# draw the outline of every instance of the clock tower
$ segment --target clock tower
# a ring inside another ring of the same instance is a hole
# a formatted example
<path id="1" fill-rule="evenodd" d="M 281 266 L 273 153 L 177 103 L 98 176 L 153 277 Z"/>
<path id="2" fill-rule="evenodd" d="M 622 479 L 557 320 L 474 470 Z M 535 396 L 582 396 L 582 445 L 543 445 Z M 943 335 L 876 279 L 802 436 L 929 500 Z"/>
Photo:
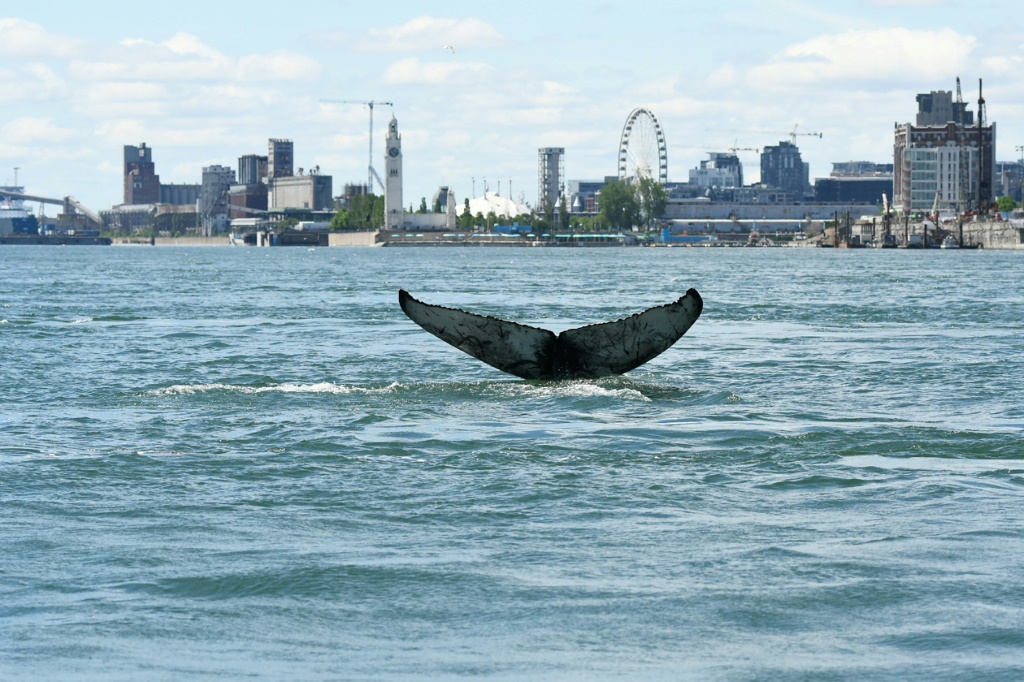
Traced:
<path id="1" fill-rule="evenodd" d="M 404 212 L 402 200 L 403 193 L 402 186 L 402 162 L 401 137 L 398 132 L 396 119 L 393 114 L 389 124 L 385 147 L 385 229 L 401 229 L 404 223 Z"/>

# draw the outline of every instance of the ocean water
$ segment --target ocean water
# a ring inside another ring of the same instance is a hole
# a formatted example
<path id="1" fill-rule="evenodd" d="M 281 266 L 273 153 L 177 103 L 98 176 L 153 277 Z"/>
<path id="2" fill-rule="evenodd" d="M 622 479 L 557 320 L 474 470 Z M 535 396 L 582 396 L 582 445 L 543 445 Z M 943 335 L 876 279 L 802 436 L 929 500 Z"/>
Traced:
<path id="1" fill-rule="evenodd" d="M 682 680 L 1020 680 L 1024 669 L 1024 253 L 781 249 L 331 249 L 6 247 L 0 255 L 0 680 Z M 624 316 L 677 298 L 692 286 L 704 296 L 704 315 L 672 349 L 627 376 L 576 382 L 527 382 L 485 366 L 414 326 L 396 304 L 399 287 L 425 300 L 559 330 Z"/>

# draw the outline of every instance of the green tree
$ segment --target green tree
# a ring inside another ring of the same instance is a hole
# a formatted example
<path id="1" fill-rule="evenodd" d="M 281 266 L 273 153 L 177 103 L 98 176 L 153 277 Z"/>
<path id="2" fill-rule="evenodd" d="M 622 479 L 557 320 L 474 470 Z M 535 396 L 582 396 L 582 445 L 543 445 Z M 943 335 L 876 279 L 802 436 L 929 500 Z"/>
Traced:
<path id="1" fill-rule="evenodd" d="M 650 227 L 651 223 L 664 215 L 667 202 L 667 193 L 661 183 L 649 177 L 642 177 L 637 187 L 640 206 L 640 210 L 645 227 Z"/>
<path id="2" fill-rule="evenodd" d="M 640 204 L 636 196 L 635 188 L 627 182 L 612 180 L 600 189 L 598 195 L 598 201 L 603 222 L 609 226 L 621 229 L 629 229 L 640 222 Z"/>
<path id="3" fill-rule="evenodd" d="M 427 205 L 425 197 L 421 197 L 421 201 L 420 206 L 417 213 L 423 214 L 427 213 Z"/>
<path id="4" fill-rule="evenodd" d="M 371 194 L 369 195 L 357 195 L 352 198 L 348 209 L 342 209 L 333 216 L 330 227 L 331 231 L 363 231 L 380 229 L 384 222 L 384 197 Z"/>
<path id="5" fill-rule="evenodd" d="M 1012 196 L 1003 196 L 998 198 L 997 202 L 998 210 L 1002 213 L 1009 213 L 1017 208 L 1017 202 Z"/>

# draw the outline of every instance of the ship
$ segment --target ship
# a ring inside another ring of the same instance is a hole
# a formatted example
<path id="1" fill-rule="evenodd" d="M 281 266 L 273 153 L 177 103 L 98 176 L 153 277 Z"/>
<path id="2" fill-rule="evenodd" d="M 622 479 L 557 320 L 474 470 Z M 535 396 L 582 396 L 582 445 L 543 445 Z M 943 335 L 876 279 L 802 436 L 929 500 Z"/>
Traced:
<path id="1" fill-rule="evenodd" d="M 39 235 L 39 220 L 25 209 L 23 200 L 6 195 L 0 195 L 0 237 L 5 237 L 9 235 Z M 7 186 L 2 189 L 15 193 L 22 193 L 24 188 Z"/>
<path id="2" fill-rule="evenodd" d="M 51 224 L 42 224 L 38 218 L 27 210 L 24 205 L 24 188 L 19 186 L 0 187 L 0 244 L 43 245 L 110 245 L 113 241 L 108 237 L 102 237 L 98 229 L 72 229 L 62 230 Z"/>

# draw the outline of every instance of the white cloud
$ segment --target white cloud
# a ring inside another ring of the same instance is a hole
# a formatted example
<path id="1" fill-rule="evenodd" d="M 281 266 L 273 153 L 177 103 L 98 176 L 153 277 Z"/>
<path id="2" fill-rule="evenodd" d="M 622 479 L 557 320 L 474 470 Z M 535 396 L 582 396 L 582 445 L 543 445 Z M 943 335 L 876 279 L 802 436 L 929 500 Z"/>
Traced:
<path id="1" fill-rule="evenodd" d="M 75 40 L 49 33 L 42 26 L 16 18 L 2 18 L 0 22 L 0 56 L 9 57 L 53 57 L 70 55 L 77 49 L 79 42 Z"/>
<path id="2" fill-rule="evenodd" d="M 480 19 L 470 18 L 462 20 L 442 19 L 422 15 L 399 26 L 371 30 L 368 36 L 355 42 L 356 49 L 367 51 L 394 51 L 442 50 L 451 45 L 455 50 L 455 57 L 463 48 L 501 46 L 507 43 L 506 38 L 490 24 Z"/>
<path id="3" fill-rule="evenodd" d="M 0 131 L 0 136 L 6 141 L 16 145 L 27 145 L 37 143 L 48 143 L 63 142 L 74 136 L 77 132 L 70 128 L 60 127 L 48 118 L 21 117 L 5 124 Z"/>
<path id="4" fill-rule="evenodd" d="M 985 73 L 1000 76 L 1016 77 L 1021 71 L 1024 64 L 1024 57 L 1017 55 L 1002 55 L 995 57 L 987 58 L 982 60 L 983 67 Z"/>
<path id="5" fill-rule="evenodd" d="M 98 117 L 117 116 L 127 110 L 137 116 L 157 116 L 167 114 L 167 103 L 172 99 L 166 86 L 160 83 L 144 82 L 102 82 L 93 84 L 88 88 L 80 91 L 75 102 L 76 110 Z"/>
<path id="6" fill-rule="evenodd" d="M 388 66 L 382 77 L 383 83 L 391 85 L 415 85 L 419 84 L 436 85 L 449 83 L 459 79 L 479 80 L 494 71 L 489 65 L 479 62 L 461 62 L 457 61 L 441 62 L 422 62 L 414 57 L 397 61 Z"/>
<path id="7" fill-rule="evenodd" d="M 886 83 L 892 81 L 907 82 L 946 80 L 965 66 L 976 42 L 974 37 L 961 35 L 950 29 L 935 31 L 921 31 L 902 28 L 893 28 L 868 31 L 850 31 L 842 34 L 822 36 L 788 47 L 772 62 L 755 67 L 747 72 L 747 86 L 768 89 L 795 90 L 815 86 L 843 88 L 849 81 Z"/>
<path id="8" fill-rule="evenodd" d="M 319 78 L 323 67 L 315 60 L 302 54 L 280 51 L 264 54 L 252 54 L 237 58 L 230 57 L 206 45 L 193 35 L 179 32 L 161 44 L 139 39 L 126 39 L 115 49 L 96 59 L 82 58 L 72 61 L 69 68 L 72 76 L 77 79 L 96 81 L 120 80 L 137 81 L 201 81 L 234 80 L 250 82 L 299 81 Z"/>
<path id="9" fill-rule="evenodd" d="M 238 60 L 237 73 L 240 80 L 251 82 L 286 81 L 305 81 L 319 79 L 323 67 L 315 60 L 300 54 L 283 52 L 267 55 L 250 55 Z"/>
<path id="10" fill-rule="evenodd" d="M 38 100 L 50 100 L 66 96 L 69 91 L 67 84 L 49 66 L 38 63 L 31 63 L 14 69 L 0 70 L 0 102 L 8 102 Z"/>

